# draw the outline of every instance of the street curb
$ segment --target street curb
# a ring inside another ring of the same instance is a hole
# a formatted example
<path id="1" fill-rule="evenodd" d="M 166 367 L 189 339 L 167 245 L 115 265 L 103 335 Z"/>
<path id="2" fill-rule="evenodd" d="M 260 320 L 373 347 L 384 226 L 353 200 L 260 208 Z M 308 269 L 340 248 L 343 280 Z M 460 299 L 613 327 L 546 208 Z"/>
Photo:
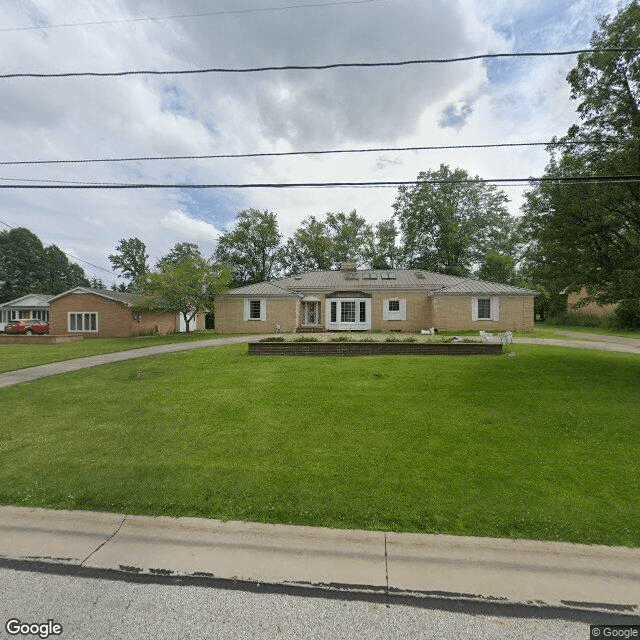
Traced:
<path id="1" fill-rule="evenodd" d="M 286 596 L 364 602 L 390 606 L 402 606 L 476 615 L 541 619 L 558 619 L 589 624 L 640 624 L 640 612 L 634 612 L 631 607 L 598 603 L 582 603 L 569 601 L 559 604 L 549 604 L 539 600 L 524 602 L 512 601 L 504 598 L 461 593 L 407 591 L 374 586 L 331 583 L 262 582 L 253 580 L 221 578 L 196 572 L 192 574 L 142 572 L 131 568 L 110 569 L 30 558 L 7 558 L 0 555 L 0 569 L 141 584 L 194 587 Z"/>

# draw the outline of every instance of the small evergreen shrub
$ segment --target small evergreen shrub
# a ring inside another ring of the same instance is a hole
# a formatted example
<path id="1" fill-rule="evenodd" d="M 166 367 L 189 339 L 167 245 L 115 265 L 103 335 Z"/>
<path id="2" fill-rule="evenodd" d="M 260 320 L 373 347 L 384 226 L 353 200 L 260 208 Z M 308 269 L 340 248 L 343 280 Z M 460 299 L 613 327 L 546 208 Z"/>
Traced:
<path id="1" fill-rule="evenodd" d="M 282 336 L 269 336 L 271 337 L 264 338 L 259 341 L 261 342 L 284 342 L 286 337 Z"/>

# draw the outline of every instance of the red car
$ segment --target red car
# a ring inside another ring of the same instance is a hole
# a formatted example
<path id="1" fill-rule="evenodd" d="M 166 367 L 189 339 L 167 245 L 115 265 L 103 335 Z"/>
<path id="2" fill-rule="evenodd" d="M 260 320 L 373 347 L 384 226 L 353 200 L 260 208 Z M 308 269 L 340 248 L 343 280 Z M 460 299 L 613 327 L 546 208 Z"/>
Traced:
<path id="1" fill-rule="evenodd" d="M 5 326 L 4 332 L 8 334 L 23 334 L 27 335 L 42 334 L 49 334 L 49 324 L 44 321 L 35 319 L 31 320 L 12 321 Z"/>

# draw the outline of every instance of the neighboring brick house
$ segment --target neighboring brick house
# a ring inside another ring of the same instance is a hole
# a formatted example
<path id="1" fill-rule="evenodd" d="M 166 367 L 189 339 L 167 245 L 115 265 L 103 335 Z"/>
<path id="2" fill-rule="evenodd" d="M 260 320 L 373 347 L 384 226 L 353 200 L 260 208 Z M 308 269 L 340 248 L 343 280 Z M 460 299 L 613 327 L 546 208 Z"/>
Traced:
<path id="1" fill-rule="evenodd" d="M 49 301 L 54 296 L 42 294 L 28 294 L 17 299 L 1 304 L 0 305 L 0 331 L 3 331 L 5 326 L 13 320 L 32 320 L 36 319 L 45 321 L 49 321 Z"/>
<path id="2" fill-rule="evenodd" d="M 443 331 L 482 330 L 533 330 L 533 302 L 536 291 L 511 286 L 411 269 L 371 270 L 357 270 L 355 263 L 343 263 L 340 270 L 311 272 L 266 283 L 251 285 L 231 290 L 216 301 L 216 331 L 223 333 L 250 332 L 255 333 L 290 332 L 306 330 L 412 331 L 433 328 Z"/>
<path id="3" fill-rule="evenodd" d="M 127 337 L 139 335 L 156 334 L 164 335 L 186 330 L 181 314 L 165 313 L 135 312 L 130 308 L 137 296 L 130 293 L 77 287 L 50 299 L 49 317 L 50 327 L 50 334 L 61 335 L 81 335 L 85 337 Z M 195 328 L 191 322 L 190 330 L 204 330 L 204 312 L 196 315 Z"/>

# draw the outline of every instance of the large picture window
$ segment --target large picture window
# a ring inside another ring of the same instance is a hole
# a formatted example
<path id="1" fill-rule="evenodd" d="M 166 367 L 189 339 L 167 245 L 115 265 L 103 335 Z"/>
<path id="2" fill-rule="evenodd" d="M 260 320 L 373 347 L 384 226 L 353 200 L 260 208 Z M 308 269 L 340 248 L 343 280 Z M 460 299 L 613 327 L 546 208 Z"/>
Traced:
<path id="1" fill-rule="evenodd" d="M 338 298 L 329 300 L 326 309 L 326 326 L 328 330 L 338 330 L 342 331 L 351 330 L 371 330 L 371 300 L 359 298 Z"/>
<path id="2" fill-rule="evenodd" d="M 72 312 L 68 314 L 68 330 L 71 332 L 98 332 L 98 313 L 92 312 Z"/>

